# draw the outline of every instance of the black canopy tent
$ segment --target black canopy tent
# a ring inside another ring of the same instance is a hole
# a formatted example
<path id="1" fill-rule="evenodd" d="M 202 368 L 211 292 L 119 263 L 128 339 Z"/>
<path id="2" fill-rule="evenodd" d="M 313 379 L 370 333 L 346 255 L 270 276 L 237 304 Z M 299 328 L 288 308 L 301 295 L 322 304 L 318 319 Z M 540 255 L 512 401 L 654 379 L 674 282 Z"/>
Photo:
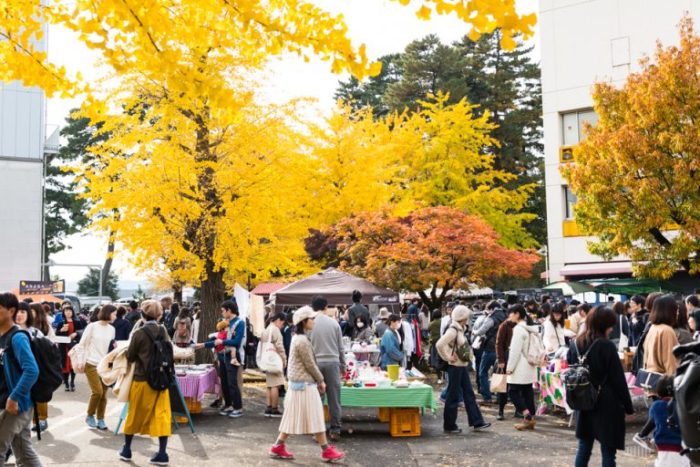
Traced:
<path id="1" fill-rule="evenodd" d="M 311 304 L 312 298 L 317 295 L 322 295 L 328 300 L 329 306 L 352 305 L 352 291 L 359 290 L 362 294 L 362 304 L 372 308 L 386 307 L 392 312 L 398 313 L 400 309 L 399 293 L 377 286 L 366 280 L 341 271 L 334 268 L 330 268 L 291 284 L 277 291 L 271 295 L 271 300 L 275 302 L 275 310 L 282 310 L 286 307 L 298 307 Z"/>

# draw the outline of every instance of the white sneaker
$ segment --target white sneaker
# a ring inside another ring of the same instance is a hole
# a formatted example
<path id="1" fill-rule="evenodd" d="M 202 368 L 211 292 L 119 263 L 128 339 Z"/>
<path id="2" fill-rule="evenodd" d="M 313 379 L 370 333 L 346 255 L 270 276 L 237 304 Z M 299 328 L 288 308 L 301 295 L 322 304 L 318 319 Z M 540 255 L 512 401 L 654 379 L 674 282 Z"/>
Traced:
<path id="1" fill-rule="evenodd" d="M 648 438 L 642 438 L 637 432 L 632 438 L 633 442 L 641 447 L 646 450 L 652 452 L 656 451 L 656 447 L 653 441 Z"/>
<path id="2" fill-rule="evenodd" d="M 229 416 L 234 410 L 235 409 L 231 406 L 226 406 L 228 407 L 224 407 L 223 409 L 219 411 L 219 414 L 223 416 Z"/>
<path id="3" fill-rule="evenodd" d="M 243 415 L 243 411 L 240 409 L 236 410 L 232 410 L 228 416 L 231 418 L 238 418 L 242 416 Z"/>

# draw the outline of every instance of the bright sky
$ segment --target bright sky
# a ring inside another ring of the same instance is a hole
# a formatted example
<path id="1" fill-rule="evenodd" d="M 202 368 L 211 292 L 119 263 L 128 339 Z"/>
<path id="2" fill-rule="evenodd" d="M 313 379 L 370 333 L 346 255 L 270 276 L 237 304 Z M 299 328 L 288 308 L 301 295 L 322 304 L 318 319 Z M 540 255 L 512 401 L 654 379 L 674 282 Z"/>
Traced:
<path id="1" fill-rule="evenodd" d="M 467 26 L 456 19 L 447 17 L 436 17 L 428 22 L 418 20 L 414 15 L 415 7 L 401 7 L 398 2 L 386 0 L 312 0 L 330 12 L 344 14 L 352 38 L 357 44 L 364 43 L 371 58 L 402 51 L 410 41 L 435 33 L 445 42 L 451 42 L 460 38 L 468 32 Z M 348 77 L 331 74 L 329 63 L 318 60 L 306 63 L 294 56 L 286 56 L 274 61 L 266 78 L 261 84 L 260 94 L 267 101 L 280 102 L 299 97 L 311 97 L 316 99 L 319 113 L 333 106 L 333 96 L 339 80 Z M 51 60 L 63 65 L 70 71 L 79 70 L 86 80 L 94 79 L 99 73 L 95 66 L 95 57 L 68 31 L 52 27 L 49 34 L 49 54 Z M 99 234 L 87 233 L 73 236 L 68 243 L 73 247 L 51 257 L 56 263 L 83 264 L 91 263 L 98 264 L 104 261 L 106 242 Z M 61 125 L 71 108 L 78 106 L 78 101 L 51 99 L 48 103 L 47 121 L 49 125 Z M 123 281 L 143 281 L 143 277 L 130 267 L 126 255 L 117 251 L 113 268 Z M 51 272 L 70 282 L 77 281 L 85 275 L 85 269 L 56 267 Z M 521 13 L 537 12 L 537 0 L 516 0 Z M 534 54 L 539 57 L 537 49 Z"/>

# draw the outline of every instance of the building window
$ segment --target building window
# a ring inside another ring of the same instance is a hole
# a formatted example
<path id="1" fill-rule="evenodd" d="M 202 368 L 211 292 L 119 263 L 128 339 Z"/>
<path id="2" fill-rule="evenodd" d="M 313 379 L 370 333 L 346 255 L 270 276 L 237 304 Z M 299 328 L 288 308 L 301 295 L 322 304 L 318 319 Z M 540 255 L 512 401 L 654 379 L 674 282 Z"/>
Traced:
<path id="1" fill-rule="evenodd" d="M 577 197 L 571 190 L 568 186 L 563 186 L 565 206 L 565 219 L 574 219 L 574 211 L 575 205 L 577 201 Z"/>
<path id="2" fill-rule="evenodd" d="M 596 124 L 598 120 L 598 116 L 593 109 L 588 109 L 579 111 L 563 113 L 562 116 L 563 138 L 563 145 L 566 146 L 576 145 L 585 138 L 585 131 L 584 124 L 588 123 L 592 125 Z"/>

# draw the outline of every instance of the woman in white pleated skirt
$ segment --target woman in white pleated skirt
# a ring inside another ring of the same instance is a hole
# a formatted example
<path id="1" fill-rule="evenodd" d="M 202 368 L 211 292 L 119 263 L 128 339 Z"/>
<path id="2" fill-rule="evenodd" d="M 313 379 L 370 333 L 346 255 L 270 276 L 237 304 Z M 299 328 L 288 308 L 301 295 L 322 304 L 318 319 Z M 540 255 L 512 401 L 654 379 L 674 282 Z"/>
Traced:
<path id="1" fill-rule="evenodd" d="M 286 450 L 285 442 L 290 435 L 301 435 L 312 434 L 322 449 L 322 460 L 331 462 L 345 458 L 344 454 L 336 450 L 334 446 L 328 444 L 325 431 L 325 425 L 323 407 L 321 396 L 325 391 L 325 383 L 322 375 L 316 364 L 311 344 L 306 334 L 313 329 L 317 313 L 307 306 L 301 308 L 294 313 L 293 320 L 296 330 L 291 345 L 287 373 L 289 383 L 285 401 L 285 408 L 279 428 L 279 436 L 269 452 L 270 457 L 280 459 L 294 459 L 293 455 Z"/>

